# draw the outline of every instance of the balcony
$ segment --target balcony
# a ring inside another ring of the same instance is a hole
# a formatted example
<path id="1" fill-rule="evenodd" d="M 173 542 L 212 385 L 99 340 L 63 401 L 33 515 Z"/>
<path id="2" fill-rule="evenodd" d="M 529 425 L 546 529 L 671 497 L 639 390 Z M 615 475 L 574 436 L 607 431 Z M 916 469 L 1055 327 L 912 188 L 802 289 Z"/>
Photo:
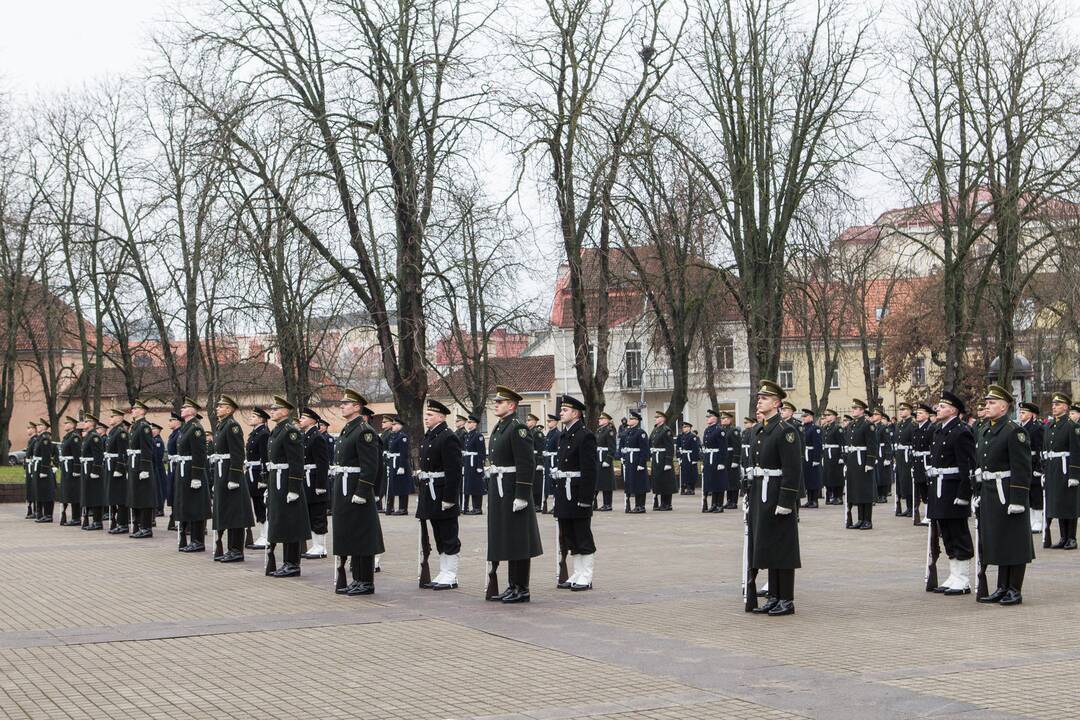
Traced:
<path id="1" fill-rule="evenodd" d="M 628 373 L 624 370 L 619 373 L 619 386 L 621 390 L 628 391 L 664 391 L 673 389 L 673 374 L 671 368 L 658 368 L 636 373 Z"/>

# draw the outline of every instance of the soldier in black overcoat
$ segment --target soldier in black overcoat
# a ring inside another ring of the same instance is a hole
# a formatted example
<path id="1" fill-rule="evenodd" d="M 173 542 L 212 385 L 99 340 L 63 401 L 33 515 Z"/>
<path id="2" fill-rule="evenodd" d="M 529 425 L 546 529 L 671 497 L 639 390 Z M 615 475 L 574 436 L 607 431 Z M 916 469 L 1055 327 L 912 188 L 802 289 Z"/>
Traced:
<path id="1" fill-rule="evenodd" d="M 102 530 L 103 509 L 106 504 L 106 499 L 104 479 L 105 470 L 104 455 L 105 441 L 96 429 L 99 422 L 97 417 L 86 412 L 82 423 L 83 435 L 80 450 L 80 474 L 79 497 L 86 514 L 87 519 L 82 529 L 87 531 Z"/>
<path id="2" fill-rule="evenodd" d="M 268 426 L 269 414 L 262 407 L 254 407 L 248 416 L 252 426 L 246 440 L 244 466 L 258 538 L 250 530 L 245 533 L 245 549 L 264 549 L 267 545 L 266 507 L 265 500 L 268 474 L 265 469 L 270 431 Z"/>
<path id="3" fill-rule="evenodd" d="M 440 571 L 431 583 L 431 590 L 445 590 L 458 588 L 459 555 L 461 546 L 459 535 L 459 499 L 462 476 L 461 441 L 458 435 L 449 429 L 446 420 L 450 413 L 449 408 L 430 397 L 426 403 L 423 421 L 426 429 L 419 452 L 420 472 L 416 474 L 418 497 L 416 517 L 421 522 L 421 532 L 425 522 L 430 522 L 440 563 Z"/>
<path id="4" fill-rule="evenodd" d="M 1029 495 L 1031 487 L 1031 460 L 1030 439 L 1026 431 L 1008 416 L 1014 398 L 1005 388 L 991 383 L 985 395 L 985 425 L 977 440 L 976 454 L 978 466 L 976 473 L 979 491 L 975 498 L 982 564 L 999 566 L 997 588 L 987 595 L 977 598 L 979 602 L 1018 606 L 1022 601 L 1022 587 L 1026 566 L 1035 558 L 1030 527 Z"/>
<path id="5" fill-rule="evenodd" d="M 206 523 L 211 516 L 211 499 L 212 489 L 207 472 L 207 437 L 201 423 L 201 406 L 190 398 L 184 398 L 181 404 L 180 414 L 184 422 L 177 440 L 177 455 L 175 459 L 174 516 L 178 525 L 178 551 L 187 553 L 204 552 Z"/>
<path id="6" fill-rule="evenodd" d="M 701 441 L 693 432 L 693 424 L 688 421 L 683 421 L 680 426 L 681 431 L 675 441 L 676 454 L 679 461 L 679 492 L 683 495 L 695 495 L 698 479 L 698 465 L 701 455 Z"/>
<path id="7" fill-rule="evenodd" d="M 326 557 L 327 551 L 325 542 L 327 533 L 328 491 L 329 468 L 332 458 L 330 445 L 319 428 L 321 417 L 311 407 L 306 407 L 301 410 L 298 423 L 303 435 L 305 451 L 304 478 L 304 488 L 312 537 L 311 546 L 302 554 L 304 558 L 315 559 Z"/>
<path id="8" fill-rule="evenodd" d="M 546 443 L 546 435 L 538 417 L 530 413 L 526 419 L 526 426 L 533 444 L 535 463 L 535 471 L 536 475 L 532 490 L 535 507 L 537 512 L 542 512 L 543 487 L 545 478 L 545 460 L 544 455 Z"/>
<path id="9" fill-rule="evenodd" d="M 1028 402 L 1020 403 L 1020 424 L 1027 436 L 1032 460 L 1032 482 L 1029 496 L 1030 506 L 1031 532 L 1035 534 L 1042 533 L 1044 525 L 1044 515 L 1043 468 L 1042 457 L 1044 437 L 1044 430 L 1040 416 L 1041 412 L 1038 405 Z"/>
<path id="10" fill-rule="evenodd" d="M 932 406 L 927 403 L 919 403 L 915 409 L 915 427 L 912 438 L 913 474 L 914 487 L 913 510 L 918 510 L 920 503 L 928 503 L 929 494 L 928 473 L 929 457 L 934 428 L 934 423 L 932 419 L 936 412 Z M 924 516 L 921 523 L 929 525 L 929 519 Z"/>
<path id="11" fill-rule="evenodd" d="M 757 569 L 768 569 L 769 599 L 752 612 L 774 616 L 794 614 L 794 573 L 801 565 L 798 525 L 798 502 L 802 471 L 802 455 L 798 429 L 780 418 L 779 406 L 786 394 L 776 383 L 763 379 L 757 394 L 757 409 L 763 420 L 754 427 L 749 474 L 753 477 L 748 499 L 749 505 L 752 556 L 750 566 Z"/>
<path id="12" fill-rule="evenodd" d="M 516 412 L 522 396 L 506 386 L 497 386 L 492 410 L 499 419 L 489 436 L 488 495 L 488 538 L 487 559 L 489 563 L 508 562 L 508 585 L 502 593 L 489 596 L 488 600 L 510 604 L 530 602 L 530 589 L 531 559 L 543 554 L 536 514 L 533 487 L 540 477 L 536 470 L 536 451 L 531 430 L 517 419 Z"/>
<path id="13" fill-rule="evenodd" d="M 128 435 L 124 420 L 126 412 L 120 409 L 114 409 L 110 411 L 109 426 L 105 448 L 106 476 L 105 481 L 107 502 L 109 507 L 110 523 L 109 534 L 128 534 L 129 516 L 127 507 L 126 476 Z"/>
<path id="14" fill-rule="evenodd" d="M 31 421 L 27 426 L 26 430 L 27 444 L 24 451 L 23 465 L 24 469 L 25 493 L 27 508 L 25 519 L 36 519 L 38 515 L 36 503 L 36 478 L 33 471 L 34 461 L 34 447 L 37 437 L 37 424 Z"/>
<path id="15" fill-rule="evenodd" d="M 268 473 L 267 504 L 268 541 L 271 547 L 280 542 L 283 546 L 283 565 L 268 574 L 273 577 L 295 577 L 301 574 L 301 546 L 312 537 L 304 484 L 305 459 L 303 433 L 291 418 L 296 407 L 283 397 L 275 396 L 268 412 L 275 424 L 268 442 L 267 469 Z"/>
<path id="16" fill-rule="evenodd" d="M 66 416 L 61 426 L 63 434 L 60 445 L 58 459 L 61 475 L 59 491 L 59 500 L 61 504 L 61 513 L 59 522 L 60 526 L 81 526 L 79 487 L 81 469 L 80 460 L 82 438 L 79 432 L 77 419 L 71 416 Z M 69 505 L 71 510 L 70 518 L 66 515 Z"/>
<path id="17" fill-rule="evenodd" d="M 33 452 L 35 490 L 38 514 L 35 521 L 39 523 L 53 523 L 56 484 L 54 462 L 58 454 L 57 446 L 51 438 L 49 421 L 41 417 L 37 422 L 37 434 Z"/>
<path id="18" fill-rule="evenodd" d="M 215 405 L 218 422 L 214 432 L 214 453 L 209 458 L 213 481 L 213 520 L 215 532 L 226 534 L 225 553 L 214 560 L 226 563 L 244 561 L 245 533 L 249 532 L 254 523 L 254 517 L 248 482 L 244 470 L 245 446 L 243 431 L 234 415 L 239 406 L 233 398 L 223 394 Z"/>
<path id="19" fill-rule="evenodd" d="M 876 498 L 875 473 L 879 451 L 876 432 L 866 417 L 867 404 L 860 399 L 852 399 L 851 415 L 852 419 L 844 433 L 844 460 L 848 506 L 857 509 L 857 516 L 854 522 L 846 527 L 850 529 L 872 530 L 872 508 Z"/>
<path id="20" fill-rule="evenodd" d="M 843 434 L 838 418 L 838 414 L 834 409 L 828 408 L 823 412 L 821 429 L 822 441 L 822 473 L 827 505 L 837 505 L 842 504 L 844 479 L 843 470 Z"/>
<path id="21" fill-rule="evenodd" d="M 706 413 L 706 425 L 702 438 L 702 493 L 711 497 L 711 506 L 703 502 L 702 512 L 721 513 L 725 508 L 724 496 L 728 489 L 730 467 L 737 461 L 732 460 L 729 454 L 731 447 L 731 436 L 735 433 L 728 433 L 720 423 L 720 414 L 714 409 L 708 409 Z"/>
<path id="22" fill-rule="evenodd" d="M 142 400 L 135 400 L 132 405 L 131 412 L 134 421 L 129 431 L 128 438 L 126 480 L 126 504 L 131 514 L 131 538 L 140 539 L 151 538 L 154 511 L 157 499 L 157 489 L 153 471 L 154 444 L 152 427 L 146 417 L 148 407 Z"/>
<path id="23" fill-rule="evenodd" d="M 909 403 L 903 402 L 898 405 L 898 418 L 894 427 L 895 443 L 893 447 L 897 497 L 903 501 L 906 507 L 901 507 L 898 502 L 896 516 L 911 517 L 913 513 L 912 501 L 914 480 L 913 469 L 913 439 L 916 427 L 916 422 L 912 416 L 913 406 Z"/>
<path id="24" fill-rule="evenodd" d="M 341 411 L 346 423 L 336 441 L 335 463 L 331 468 L 332 549 L 339 568 L 343 568 L 347 558 L 352 558 L 350 563 L 352 582 L 335 588 L 336 593 L 353 596 L 374 594 L 374 558 L 385 551 L 376 499 L 379 488 L 382 459 L 379 438 L 375 430 L 360 414 L 365 399 L 358 392 L 346 389 L 340 402 Z"/>
<path id="25" fill-rule="evenodd" d="M 462 514 L 471 515 L 482 515 L 483 496 L 485 491 L 484 484 L 484 467 L 486 460 L 486 448 L 483 435 L 479 431 L 479 418 L 471 414 L 467 418 L 466 429 L 462 439 L 463 487 L 462 493 L 463 501 L 463 507 Z"/>
<path id="26" fill-rule="evenodd" d="M 735 425 L 735 417 L 731 412 L 721 411 L 720 416 L 720 425 L 727 438 L 727 449 L 725 467 L 722 474 L 726 475 L 727 485 L 726 489 L 727 497 L 727 502 L 721 506 L 721 510 L 726 509 L 737 509 L 741 481 L 742 433 Z"/>
<path id="27" fill-rule="evenodd" d="M 387 512 L 396 515 L 408 515 L 409 496 L 414 487 L 408 435 L 400 418 L 394 414 L 389 417 L 391 423 L 389 435 L 384 435 L 382 441 L 386 443 L 383 455 L 386 464 L 387 490 Z M 395 499 L 399 509 L 394 510 Z"/>
<path id="28" fill-rule="evenodd" d="M 1080 427 L 1069 416 L 1072 398 L 1062 393 L 1055 393 L 1052 397 L 1051 411 L 1054 419 L 1045 427 L 1043 463 L 1045 495 L 1045 515 L 1048 520 L 1058 518 L 1060 541 L 1050 546 L 1056 549 L 1077 549 L 1076 537 L 1077 519 L 1080 514 Z M 1050 539 L 1050 527 L 1044 529 L 1044 546 Z"/>
<path id="29" fill-rule="evenodd" d="M 929 493 L 927 515 L 936 524 L 950 563 L 950 576 L 934 591 L 949 595 L 970 594 L 968 564 L 975 553 L 968 523 L 975 467 L 975 440 L 971 429 L 962 419 L 965 409 L 964 401 L 952 391 L 942 391 L 937 410 L 939 421 L 934 431 L 928 462 L 928 475 Z"/>
<path id="30" fill-rule="evenodd" d="M 554 515 L 558 523 L 559 540 L 573 558 L 574 570 L 558 587 L 579 591 L 592 589 L 596 547 L 591 527 L 592 511 L 592 500 L 595 490 L 597 470 L 596 437 L 584 424 L 585 403 L 576 398 L 564 394 L 560 401 L 560 421 L 562 425 L 553 477 L 554 485 Z"/>
<path id="31" fill-rule="evenodd" d="M 813 410 L 804 407 L 802 411 L 802 419 L 801 436 L 803 448 L 803 482 L 806 495 L 806 502 L 800 507 L 813 509 L 820 507 L 818 502 L 822 485 L 822 440 L 820 431 L 815 422 L 816 416 Z"/>
<path id="32" fill-rule="evenodd" d="M 634 500 L 632 510 L 628 502 L 626 512 L 633 513 L 646 513 L 645 501 L 649 486 L 649 478 L 646 467 L 650 453 L 649 437 L 641 426 L 641 415 L 635 411 L 630 411 L 626 428 L 620 448 L 624 486 L 624 490 L 627 496 L 632 496 Z"/>
<path id="33" fill-rule="evenodd" d="M 601 414 L 598 420 L 598 428 L 596 433 L 598 461 L 597 481 L 596 490 L 602 497 L 602 502 L 596 502 L 598 497 L 594 496 L 594 507 L 603 512 L 612 512 L 613 495 L 615 484 L 614 466 L 617 452 L 617 441 L 615 429 L 610 415 L 605 412 Z"/>
<path id="34" fill-rule="evenodd" d="M 650 480 L 654 497 L 654 509 L 664 511 L 672 511 L 672 498 L 676 489 L 676 481 L 674 473 L 674 437 L 665 411 L 656 411 L 654 417 L 654 428 L 649 437 L 650 469 Z"/>

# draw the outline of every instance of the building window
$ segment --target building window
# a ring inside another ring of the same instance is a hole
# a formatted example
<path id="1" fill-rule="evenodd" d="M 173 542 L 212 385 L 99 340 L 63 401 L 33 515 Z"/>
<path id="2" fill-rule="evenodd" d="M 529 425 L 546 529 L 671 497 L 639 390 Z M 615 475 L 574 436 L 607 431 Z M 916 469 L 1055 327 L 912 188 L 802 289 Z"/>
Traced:
<path id="1" fill-rule="evenodd" d="M 642 363 L 640 343 L 637 341 L 628 341 L 625 346 L 624 359 L 624 369 L 626 381 L 625 386 L 629 388 L 633 388 L 640 387 L 642 376 Z"/>
<path id="2" fill-rule="evenodd" d="M 735 366 L 734 361 L 734 339 L 729 337 L 719 339 L 715 352 L 716 356 L 716 368 L 719 370 L 733 370 Z"/>
<path id="3" fill-rule="evenodd" d="M 918 387 L 922 387 L 926 385 L 926 373 L 925 358 L 920 356 L 915 359 L 912 374 L 912 385 Z"/>
<path id="4" fill-rule="evenodd" d="M 834 390 L 840 388 L 840 381 L 838 368 L 834 367 L 831 372 L 829 376 L 829 388 Z"/>
<path id="5" fill-rule="evenodd" d="M 523 404 L 519 403 L 516 410 L 516 416 L 519 421 L 524 424 L 527 420 L 527 416 L 531 413 L 531 404 Z M 486 425 L 486 412 L 483 419 Z"/>
<path id="6" fill-rule="evenodd" d="M 875 311 L 875 319 L 880 322 L 888 315 L 888 308 L 884 307 L 878 307 Z"/>
<path id="7" fill-rule="evenodd" d="M 869 373 L 871 378 L 875 383 L 880 380 L 882 371 L 879 365 L 878 358 L 872 357 L 869 360 Z"/>
<path id="8" fill-rule="evenodd" d="M 794 389 L 795 386 L 794 379 L 793 361 L 781 361 L 779 365 L 779 384 L 784 390 Z"/>

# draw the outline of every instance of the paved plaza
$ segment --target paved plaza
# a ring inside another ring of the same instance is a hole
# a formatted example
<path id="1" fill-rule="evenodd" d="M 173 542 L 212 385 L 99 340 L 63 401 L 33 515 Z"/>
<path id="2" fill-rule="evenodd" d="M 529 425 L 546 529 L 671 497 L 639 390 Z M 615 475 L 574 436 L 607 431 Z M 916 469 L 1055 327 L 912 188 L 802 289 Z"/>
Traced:
<path id="1" fill-rule="evenodd" d="M 598 514 L 594 523 L 599 551 L 593 592 L 574 593 L 554 589 L 554 520 L 540 517 L 547 555 L 533 563 L 532 604 L 512 606 L 483 602 L 485 517 L 462 517 L 461 589 L 439 593 L 416 589 L 417 522 L 409 517 L 382 518 L 387 547 L 374 597 L 348 598 L 331 593 L 332 560 L 304 561 L 302 579 L 266 579 L 259 553 L 243 564 L 219 565 L 206 555 L 180 555 L 161 520 L 154 540 L 141 541 L 22 520 L 25 505 L 0 505 L 0 538 L 5 549 L 0 609 L 0 718 L 552 718 L 610 720 L 696 718 L 1074 718 L 1080 705 L 1075 669 L 1080 658 L 1080 553 L 1040 550 L 1025 579 L 1025 603 L 1016 609 L 977 605 L 973 597 L 947 598 L 922 591 L 926 531 L 892 515 L 892 506 L 876 506 L 874 531 L 845 531 L 839 506 L 801 511 L 803 569 L 796 575 L 796 616 L 771 618 L 745 614 L 740 601 L 741 513 L 699 514 L 699 498 L 676 497 L 676 512 L 628 516 L 620 512 Z"/>

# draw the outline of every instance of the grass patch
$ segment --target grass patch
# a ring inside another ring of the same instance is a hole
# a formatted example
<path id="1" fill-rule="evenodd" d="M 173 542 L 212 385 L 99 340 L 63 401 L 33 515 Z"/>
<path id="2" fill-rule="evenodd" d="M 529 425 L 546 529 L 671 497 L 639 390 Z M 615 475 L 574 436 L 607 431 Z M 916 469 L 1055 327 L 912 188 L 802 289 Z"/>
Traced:
<path id="1" fill-rule="evenodd" d="M 0 466 L 0 484 L 24 484 L 24 472 L 22 466 L 6 466 Z"/>

